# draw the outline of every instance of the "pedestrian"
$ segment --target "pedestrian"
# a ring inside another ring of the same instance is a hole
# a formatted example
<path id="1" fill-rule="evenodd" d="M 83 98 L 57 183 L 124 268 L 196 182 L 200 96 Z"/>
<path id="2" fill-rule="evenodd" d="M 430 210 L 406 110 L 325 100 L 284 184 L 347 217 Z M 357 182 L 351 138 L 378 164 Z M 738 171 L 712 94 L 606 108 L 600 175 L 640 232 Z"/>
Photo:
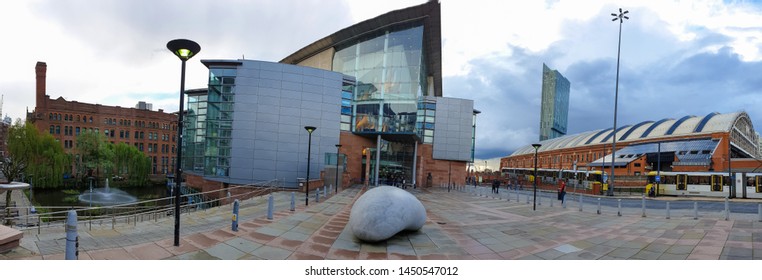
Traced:
<path id="1" fill-rule="evenodd" d="M 561 179 L 560 181 L 560 185 L 558 189 L 558 200 L 564 201 L 565 196 L 566 192 L 566 184 L 565 179 Z"/>

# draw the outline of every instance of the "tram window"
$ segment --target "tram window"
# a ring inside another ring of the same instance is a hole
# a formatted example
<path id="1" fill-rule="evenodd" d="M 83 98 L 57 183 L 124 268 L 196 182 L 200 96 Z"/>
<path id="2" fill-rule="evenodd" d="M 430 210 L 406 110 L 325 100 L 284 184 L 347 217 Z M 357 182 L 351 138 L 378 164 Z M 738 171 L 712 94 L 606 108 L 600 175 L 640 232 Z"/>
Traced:
<path id="1" fill-rule="evenodd" d="M 755 185 L 756 179 L 759 177 L 753 177 L 749 176 L 748 178 L 747 176 L 746 185 L 748 187 L 754 187 Z"/>
<path id="2" fill-rule="evenodd" d="M 674 175 L 671 175 L 667 176 L 662 176 L 663 182 L 665 184 L 675 184 L 676 180 L 676 179 Z"/>
<path id="3" fill-rule="evenodd" d="M 760 184 L 761 179 L 762 181 L 762 176 L 756 176 L 756 187 L 755 189 L 757 193 L 762 193 L 762 184 Z"/>

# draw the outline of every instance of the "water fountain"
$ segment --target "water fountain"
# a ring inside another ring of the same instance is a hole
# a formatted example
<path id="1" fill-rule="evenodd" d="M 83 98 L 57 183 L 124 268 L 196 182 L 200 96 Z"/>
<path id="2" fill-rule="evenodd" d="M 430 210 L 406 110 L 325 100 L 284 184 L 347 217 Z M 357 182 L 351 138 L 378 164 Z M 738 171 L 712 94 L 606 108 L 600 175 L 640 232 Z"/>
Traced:
<path id="1" fill-rule="evenodd" d="M 93 189 L 92 186 L 89 192 L 79 195 L 79 201 L 85 203 L 100 205 L 112 205 L 132 203 L 137 201 L 137 198 L 123 191 L 116 189 L 110 189 L 109 186 L 108 179 L 106 179 L 104 188 L 97 188 Z"/>

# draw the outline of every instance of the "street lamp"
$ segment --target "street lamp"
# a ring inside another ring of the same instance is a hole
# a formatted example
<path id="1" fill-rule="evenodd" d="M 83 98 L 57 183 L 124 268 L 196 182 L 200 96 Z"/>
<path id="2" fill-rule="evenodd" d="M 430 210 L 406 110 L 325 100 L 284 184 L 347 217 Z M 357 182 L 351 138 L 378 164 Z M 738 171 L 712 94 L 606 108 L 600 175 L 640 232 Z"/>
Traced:
<path id="1" fill-rule="evenodd" d="M 309 175 L 310 171 L 311 149 L 311 136 L 312 132 L 316 130 L 316 127 L 310 126 L 306 126 L 303 128 L 308 131 L 309 135 L 308 142 L 308 153 L 307 172 L 305 188 L 305 205 L 308 206 L 309 200 Z"/>
<path id="2" fill-rule="evenodd" d="M 200 47 L 196 42 L 185 39 L 175 39 L 167 43 L 167 48 L 181 60 L 181 71 L 180 94 L 180 98 L 178 116 L 178 129 L 177 133 L 178 145 L 176 157 L 175 184 L 173 191 L 175 195 L 175 207 L 174 214 L 175 218 L 174 235 L 174 246 L 179 246 L 180 220 L 180 202 L 181 196 L 180 192 L 181 178 L 182 143 L 184 100 L 184 88 L 186 61 L 194 56 L 200 51 Z"/>
<path id="3" fill-rule="evenodd" d="M 611 181 L 608 187 L 607 194 L 609 196 L 613 196 L 613 191 L 615 174 L 614 173 L 616 156 L 615 155 L 616 150 L 617 110 L 618 92 L 619 70 L 620 59 L 621 41 L 621 27 L 624 19 L 629 19 L 629 17 L 624 15 L 628 14 L 627 10 L 623 11 L 619 7 L 619 14 L 612 13 L 611 15 L 615 17 L 611 20 L 613 21 L 620 20 L 617 60 L 616 83 L 615 95 L 614 112 L 613 138 L 612 147 L 612 158 L 611 177 Z"/>
<path id="4" fill-rule="evenodd" d="M 537 210 L 536 209 L 537 186 L 537 179 L 538 181 L 537 172 L 537 154 L 538 150 L 541 146 L 541 144 L 537 143 L 531 145 L 535 148 L 534 167 L 534 192 L 533 207 L 533 211 Z"/>
<path id="5" fill-rule="evenodd" d="M 339 153 L 342 146 L 341 144 L 336 144 L 337 151 L 336 167 L 335 186 L 335 194 L 338 193 L 338 178 L 339 160 L 340 155 Z"/>

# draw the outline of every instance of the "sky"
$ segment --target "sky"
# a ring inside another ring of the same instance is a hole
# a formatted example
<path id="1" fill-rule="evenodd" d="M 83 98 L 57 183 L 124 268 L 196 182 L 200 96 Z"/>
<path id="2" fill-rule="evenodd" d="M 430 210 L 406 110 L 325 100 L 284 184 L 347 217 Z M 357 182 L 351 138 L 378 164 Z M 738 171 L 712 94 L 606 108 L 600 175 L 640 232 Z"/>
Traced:
<path id="1" fill-rule="evenodd" d="M 482 112 L 477 118 L 476 167 L 497 167 L 497 158 L 510 155 L 514 150 L 538 141 L 543 62 L 559 72 L 571 82 L 568 133 L 572 134 L 613 127 L 619 21 L 611 21 L 619 8 L 628 9 L 630 18 L 621 24 L 621 47 L 617 123 L 618 127 L 643 121 L 745 111 L 758 127 L 762 125 L 762 96 L 762 2 L 698 0 L 690 1 L 583 1 L 441 0 L 442 34 L 443 96 L 474 99 L 476 109 Z M 164 0 L 29 0 L 25 1 L 4 1 L 0 6 L 0 62 L 0 92 L 3 96 L 2 114 L 15 119 L 34 109 L 34 66 L 39 60 L 47 63 L 47 90 L 49 97 L 130 108 L 140 101 L 152 102 L 154 110 L 177 111 L 181 62 L 166 49 L 166 42 L 178 38 L 192 39 L 201 45 L 201 52 L 188 62 L 186 88 L 206 87 L 207 70 L 199 61 L 203 59 L 246 59 L 278 61 L 302 47 L 343 28 L 390 11 L 421 4 L 426 1 L 400 0 L 375 1 L 359 0 Z"/>

